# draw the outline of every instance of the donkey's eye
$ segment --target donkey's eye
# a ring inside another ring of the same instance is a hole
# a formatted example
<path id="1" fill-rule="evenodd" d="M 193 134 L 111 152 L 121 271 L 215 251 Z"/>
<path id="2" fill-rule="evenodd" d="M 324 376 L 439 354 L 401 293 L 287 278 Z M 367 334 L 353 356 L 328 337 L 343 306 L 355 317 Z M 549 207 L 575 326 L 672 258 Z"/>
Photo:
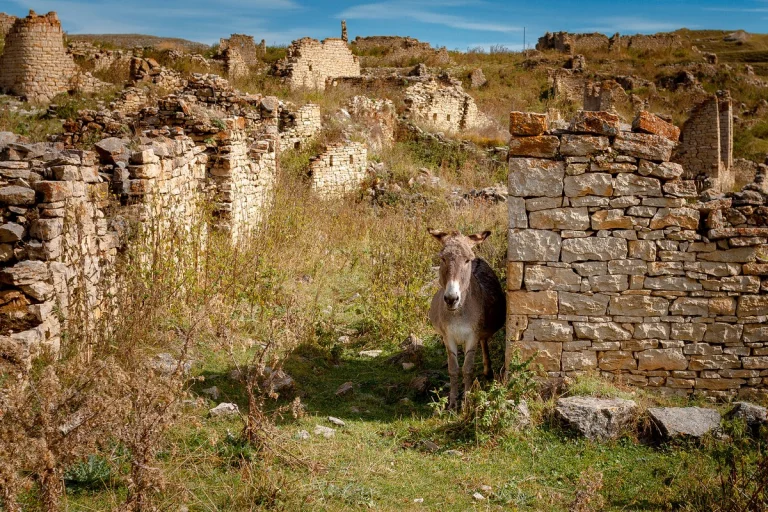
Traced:
<path id="1" fill-rule="evenodd" d="M 466 259 L 465 262 L 465 264 L 469 264 L 471 261 L 470 259 Z"/>

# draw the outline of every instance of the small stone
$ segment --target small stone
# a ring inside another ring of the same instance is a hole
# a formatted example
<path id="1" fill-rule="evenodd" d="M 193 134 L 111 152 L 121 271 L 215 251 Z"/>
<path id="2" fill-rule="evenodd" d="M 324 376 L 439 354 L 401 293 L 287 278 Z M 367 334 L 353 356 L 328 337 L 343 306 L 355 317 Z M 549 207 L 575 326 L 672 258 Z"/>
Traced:
<path id="1" fill-rule="evenodd" d="M 413 369 L 415 366 L 415 364 L 411 362 L 404 362 L 403 361 L 402 366 L 405 371 L 409 371 Z"/>
<path id="2" fill-rule="evenodd" d="M 336 391 L 335 394 L 337 396 L 345 396 L 350 395 L 354 393 L 354 383 L 352 381 L 343 383 Z"/>
<path id="3" fill-rule="evenodd" d="M 328 427 L 320 425 L 316 425 L 313 432 L 316 435 L 322 436 L 326 439 L 330 439 L 334 437 L 336 432 L 333 428 Z"/>
<path id="4" fill-rule="evenodd" d="M 311 436 L 309 432 L 305 430 L 299 430 L 295 435 L 294 437 L 298 440 L 307 440 L 311 438 Z"/>
<path id="5" fill-rule="evenodd" d="M 213 387 L 206 388 L 202 390 L 201 393 L 210 397 L 214 400 L 218 400 L 220 396 L 220 391 L 218 387 L 216 386 L 211 386 Z"/>
<path id="6" fill-rule="evenodd" d="M 603 399 L 591 397 L 570 397 L 558 399 L 555 411 L 557 416 L 569 426 L 589 439 L 600 440 L 615 439 L 631 426 L 636 408 L 636 403 L 630 400 L 616 399 Z"/>
<path id="7" fill-rule="evenodd" d="M 339 427 L 344 427 L 346 423 L 342 420 L 338 418 L 331 416 L 330 416 L 326 419 L 332 424 Z"/>
<path id="8" fill-rule="evenodd" d="M 444 453 L 444 455 L 455 457 L 459 457 L 463 456 L 463 452 L 459 450 L 451 449 L 446 451 L 442 453 Z"/>
<path id="9" fill-rule="evenodd" d="M 383 353 L 383 350 L 365 350 L 358 353 L 360 357 L 375 358 L 379 356 Z"/>
<path id="10" fill-rule="evenodd" d="M 33 205 L 35 202 L 35 191 L 27 187 L 17 186 L 7 186 L 0 188 L 0 203 L 8 205 Z"/>
<path id="11" fill-rule="evenodd" d="M 477 492 L 476 492 L 472 494 L 474 500 L 479 501 L 485 500 L 485 498 L 481 493 Z"/>
<path id="12" fill-rule="evenodd" d="M 212 417 L 227 417 L 237 415 L 239 414 L 239 409 L 237 405 L 233 403 L 222 403 L 209 410 L 209 415 Z"/>
<path id="13" fill-rule="evenodd" d="M 719 428 L 721 419 L 720 414 L 715 410 L 697 407 L 676 408 L 671 406 L 670 408 L 649 408 L 648 413 L 662 436 L 668 439 L 683 437 L 699 438 Z"/>

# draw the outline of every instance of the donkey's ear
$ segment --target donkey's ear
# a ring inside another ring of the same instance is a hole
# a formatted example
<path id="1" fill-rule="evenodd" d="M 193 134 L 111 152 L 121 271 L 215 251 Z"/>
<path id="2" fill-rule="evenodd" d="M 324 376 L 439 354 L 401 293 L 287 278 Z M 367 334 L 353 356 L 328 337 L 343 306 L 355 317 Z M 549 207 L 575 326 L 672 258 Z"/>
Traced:
<path id="1" fill-rule="evenodd" d="M 448 233 L 430 228 L 427 228 L 428 233 L 431 235 L 442 244 L 443 242 L 444 244 L 444 240 L 448 235 Z"/>
<path id="2" fill-rule="evenodd" d="M 484 232 L 476 234 L 469 235 L 467 238 L 471 241 L 472 241 L 474 245 L 477 245 L 481 243 L 485 240 L 492 234 L 491 231 L 484 231 Z"/>

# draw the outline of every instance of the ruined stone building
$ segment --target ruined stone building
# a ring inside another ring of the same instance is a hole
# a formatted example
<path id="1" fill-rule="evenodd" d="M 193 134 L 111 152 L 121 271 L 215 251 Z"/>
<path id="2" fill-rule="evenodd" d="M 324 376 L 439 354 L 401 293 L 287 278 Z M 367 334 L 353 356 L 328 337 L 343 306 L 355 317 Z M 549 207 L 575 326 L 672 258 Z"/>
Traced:
<path id="1" fill-rule="evenodd" d="M 583 109 L 590 111 L 604 111 L 616 113 L 623 110 L 631 109 L 629 102 L 629 98 L 622 86 L 614 80 L 604 80 L 596 82 L 587 81 L 585 85 L 584 90 Z"/>
<path id="2" fill-rule="evenodd" d="M 315 104 L 307 104 L 297 109 L 290 105 L 283 105 L 280 110 L 279 120 L 280 142 L 280 146 L 282 151 L 290 149 L 301 149 L 304 145 L 312 140 L 322 129 L 322 119 L 321 110 L 319 106 Z"/>
<path id="3" fill-rule="evenodd" d="M 553 50 L 567 54 L 578 53 L 586 51 L 627 49 L 646 50 L 659 50 L 671 48 L 678 48 L 682 46 L 682 40 L 677 34 L 663 33 L 651 35 L 640 34 L 628 36 L 622 36 L 617 33 L 610 38 L 601 33 L 576 33 L 560 32 L 548 33 L 538 39 L 536 49 L 540 51 Z"/>
<path id="4" fill-rule="evenodd" d="M 310 162 L 310 174 L 312 190 L 322 198 L 336 198 L 357 190 L 366 176 L 367 158 L 367 150 L 364 144 L 356 142 L 340 142 L 326 146 L 323 152 Z"/>
<path id="5" fill-rule="evenodd" d="M 360 64 L 358 58 L 352 54 L 346 43 L 340 39 L 327 39 L 321 42 L 310 38 L 303 38 L 292 43 L 288 48 L 286 57 L 277 64 L 275 71 L 278 76 L 282 76 L 291 88 L 325 89 L 327 80 L 331 78 L 360 76 Z"/>
<path id="6" fill-rule="evenodd" d="M 404 100 L 406 106 L 405 117 L 412 121 L 425 124 L 433 129 L 450 132 L 459 132 L 465 130 L 480 129 L 488 126 L 492 123 L 487 116 L 478 109 L 473 98 L 464 91 L 460 81 L 452 79 L 430 79 L 430 80 L 414 84 L 406 89 Z"/>
<path id="7" fill-rule="evenodd" d="M 259 63 L 259 57 L 263 57 L 266 52 L 266 44 L 263 39 L 257 47 L 253 36 L 242 34 L 233 34 L 228 38 L 220 38 L 219 51 L 223 52 L 227 50 L 236 50 L 240 55 L 244 63 L 248 66 L 257 66 Z"/>
<path id="8" fill-rule="evenodd" d="M 446 64 L 450 62 L 450 56 L 445 48 L 432 48 L 428 42 L 422 42 L 415 38 L 398 36 L 369 36 L 365 37 L 357 36 L 351 44 L 360 52 L 375 52 L 382 53 L 395 60 L 415 60 L 428 61 L 435 65 Z"/>
<path id="9" fill-rule="evenodd" d="M 674 161 L 683 165 L 687 179 L 700 179 L 708 178 L 718 190 L 729 191 L 733 187 L 735 176 L 733 169 L 733 123 L 732 102 L 729 92 L 721 91 L 695 107 L 682 129 L 680 144 L 673 157 Z"/>
<path id="10" fill-rule="evenodd" d="M 55 12 L 40 16 L 31 11 L 26 18 L 17 19 L 6 36 L 4 51 L 0 58 L 0 89 L 21 96 L 34 103 L 42 103 L 50 101 L 53 97 L 69 89 L 71 80 L 77 74 L 77 68 L 71 56 L 66 53 L 61 25 Z"/>
<path id="11" fill-rule="evenodd" d="M 5 37 L 12 27 L 15 22 L 17 18 L 14 16 L 3 13 L 0 12 L 0 37 Z"/>
<path id="12" fill-rule="evenodd" d="M 630 131 L 613 113 L 581 111 L 566 127 L 550 128 L 546 114 L 512 112 L 510 121 L 508 287 L 507 349 L 509 358 L 517 351 L 523 359 L 533 356 L 548 378 L 556 382 L 592 370 L 603 376 L 677 396 L 768 397 L 768 328 L 768 294 L 764 293 L 768 266 L 759 263 L 768 233 L 768 220 L 764 213 L 768 193 L 762 185 L 711 202 L 699 202 L 697 186 L 681 164 L 670 162 L 679 130 L 651 113 L 641 112 Z M 719 116 L 718 103 L 711 101 L 707 109 L 710 120 Z"/>

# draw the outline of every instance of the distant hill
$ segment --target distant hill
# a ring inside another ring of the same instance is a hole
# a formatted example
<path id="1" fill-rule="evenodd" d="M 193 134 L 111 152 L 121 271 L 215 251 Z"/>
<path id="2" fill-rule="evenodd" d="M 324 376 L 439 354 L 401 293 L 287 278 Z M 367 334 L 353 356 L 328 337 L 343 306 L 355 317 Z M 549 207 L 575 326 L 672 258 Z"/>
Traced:
<path id="1" fill-rule="evenodd" d="M 150 47 L 158 49 L 174 49 L 183 50 L 189 52 L 203 52 L 211 47 L 209 45 L 180 38 L 173 38 L 139 34 L 68 34 L 68 39 L 78 41 L 86 41 L 103 46 L 121 48 Z"/>

